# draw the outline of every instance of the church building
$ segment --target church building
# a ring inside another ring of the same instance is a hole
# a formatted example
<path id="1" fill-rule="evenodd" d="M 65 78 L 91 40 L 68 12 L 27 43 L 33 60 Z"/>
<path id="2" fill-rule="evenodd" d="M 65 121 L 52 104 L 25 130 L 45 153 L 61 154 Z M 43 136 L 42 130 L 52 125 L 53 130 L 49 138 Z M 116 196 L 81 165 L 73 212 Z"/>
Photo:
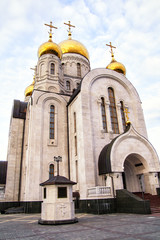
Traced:
<path id="1" fill-rule="evenodd" d="M 71 27 L 75 27 L 69 22 L 64 24 L 69 25 L 68 35 L 68 39 L 57 44 L 52 41 L 52 28 L 56 28 L 51 23 L 45 25 L 50 27 L 49 40 L 41 45 L 38 50 L 38 59 L 37 64 L 34 70 L 35 74 L 32 84 L 25 89 L 25 97 L 24 101 L 14 100 L 10 124 L 8 150 L 7 159 L 8 163 L 5 192 L 3 201 L 10 202 L 18 201 L 27 202 L 42 201 L 42 192 L 40 184 L 53 176 L 57 176 L 57 164 L 53 158 L 59 158 L 59 174 L 77 183 L 73 187 L 73 192 L 77 194 L 81 200 L 86 199 L 94 199 L 115 198 L 117 189 L 126 189 L 131 192 L 141 192 L 141 191 L 155 195 L 156 190 L 159 186 L 159 179 L 160 165 L 157 153 L 151 143 L 149 142 L 140 98 L 133 84 L 127 79 L 125 66 L 121 63 L 115 60 L 113 50 L 112 44 L 107 44 L 111 50 L 111 61 L 106 67 L 91 69 L 90 66 L 89 54 L 85 46 L 78 41 L 73 39 L 71 33 Z"/>

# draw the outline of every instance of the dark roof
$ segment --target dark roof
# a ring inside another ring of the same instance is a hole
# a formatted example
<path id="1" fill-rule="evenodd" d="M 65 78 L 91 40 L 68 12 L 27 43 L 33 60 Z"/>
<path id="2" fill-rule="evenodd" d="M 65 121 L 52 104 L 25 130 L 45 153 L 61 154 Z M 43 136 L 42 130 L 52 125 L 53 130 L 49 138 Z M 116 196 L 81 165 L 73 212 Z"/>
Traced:
<path id="1" fill-rule="evenodd" d="M 67 105 L 69 105 L 78 94 L 81 90 L 81 82 L 83 81 L 81 81 L 77 89 L 74 90 L 72 95 L 71 96 L 69 101 Z"/>
<path id="2" fill-rule="evenodd" d="M 26 118 L 27 102 L 22 102 L 19 100 L 14 100 L 13 111 L 13 118 L 17 118 L 24 119 Z"/>
<path id="3" fill-rule="evenodd" d="M 51 185 L 64 185 L 62 184 L 73 185 L 77 183 L 70 180 L 65 177 L 61 176 L 55 176 L 53 177 L 52 177 L 46 181 L 40 184 L 40 186 Z"/>
<path id="4" fill-rule="evenodd" d="M 104 147 L 100 153 L 99 157 L 98 162 L 99 175 L 110 173 L 112 173 L 111 164 L 110 156 L 112 147 L 116 139 L 120 137 L 122 135 L 126 133 L 130 128 L 131 124 L 129 123 L 126 128 L 124 132 L 125 133 L 123 133 L 119 135 L 115 138 L 108 144 L 104 146 Z"/>
<path id="5" fill-rule="evenodd" d="M 6 180 L 7 170 L 7 166 L 8 162 L 6 161 L 0 161 L 0 184 L 6 184 Z"/>

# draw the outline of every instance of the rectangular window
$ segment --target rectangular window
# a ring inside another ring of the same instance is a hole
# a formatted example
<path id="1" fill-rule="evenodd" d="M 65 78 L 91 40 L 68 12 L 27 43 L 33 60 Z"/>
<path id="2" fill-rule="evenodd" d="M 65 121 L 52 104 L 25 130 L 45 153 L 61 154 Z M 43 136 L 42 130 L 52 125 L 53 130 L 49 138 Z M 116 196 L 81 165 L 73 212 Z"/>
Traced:
<path id="1" fill-rule="evenodd" d="M 109 108 L 110 110 L 111 123 L 113 132 L 117 134 L 119 133 L 118 120 L 117 116 L 116 107 L 115 101 L 114 92 L 112 88 L 108 88 L 108 92 L 110 104 Z"/>
<path id="2" fill-rule="evenodd" d="M 52 104 L 50 107 L 50 139 L 54 139 L 54 135 L 55 125 L 55 108 Z"/>
<path id="3" fill-rule="evenodd" d="M 102 96 L 101 101 L 101 108 L 102 122 L 103 129 L 106 133 L 107 131 L 107 127 L 106 118 L 105 105 L 104 99 Z"/>
<path id="4" fill-rule="evenodd" d="M 77 156 L 77 136 L 75 136 L 75 156 Z"/>
<path id="5" fill-rule="evenodd" d="M 58 187 L 58 198 L 67 198 L 67 187 Z"/>
<path id="6" fill-rule="evenodd" d="M 46 199 L 46 188 L 44 188 L 44 199 Z"/>
<path id="7" fill-rule="evenodd" d="M 76 134 L 76 113 L 74 111 L 74 131 Z"/>

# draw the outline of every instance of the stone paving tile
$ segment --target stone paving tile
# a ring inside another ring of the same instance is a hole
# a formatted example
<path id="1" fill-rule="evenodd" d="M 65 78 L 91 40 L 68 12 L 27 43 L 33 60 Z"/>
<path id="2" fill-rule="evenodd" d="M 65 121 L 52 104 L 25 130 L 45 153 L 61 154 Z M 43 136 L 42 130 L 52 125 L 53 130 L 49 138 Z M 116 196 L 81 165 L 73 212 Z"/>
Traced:
<path id="1" fill-rule="evenodd" d="M 87 240 L 93 239 L 96 240 L 160 240 L 160 216 L 148 215 L 121 214 L 96 215 L 88 214 L 77 214 L 79 222 L 75 224 L 63 225 L 56 226 L 44 225 L 38 225 L 38 219 L 40 218 L 40 214 L 18 214 L 14 215 L 0 215 L 0 240 L 22 240 L 20 239 L 27 240 L 55 240 L 82 240 L 80 239 Z"/>

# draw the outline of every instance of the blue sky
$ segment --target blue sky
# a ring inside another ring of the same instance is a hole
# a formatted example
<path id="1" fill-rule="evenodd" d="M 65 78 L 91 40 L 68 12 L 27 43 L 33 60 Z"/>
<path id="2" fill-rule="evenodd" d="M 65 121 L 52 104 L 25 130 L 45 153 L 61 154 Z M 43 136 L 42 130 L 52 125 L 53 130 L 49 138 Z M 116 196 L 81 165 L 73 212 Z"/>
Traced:
<path id="1" fill-rule="evenodd" d="M 26 87 L 33 82 L 33 72 L 29 69 L 37 64 L 37 55 L 38 47 L 44 42 L 48 40 L 48 29 L 43 25 L 51 21 L 58 29 L 54 31 L 53 40 L 57 43 L 67 39 L 67 34 L 66 27 L 63 23 L 70 20 L 72 24 L 76 26 L 72 33 L 73 38 L 83 43 L 89 51 L 90 57 L 91 68 L 106 67 L 110 60 L 110 53 L 105 44 L 111 41 L 113 45 L 117 47 L 115 51 L 115 58 L 124 64 L 127 70 L 126 76 L 136 88 L 141 98 L 149 139 L 160 157 L 160 1 L 156 0 L 72 0 L 0 0 L 0 42 L 1 50 L 0 59 L 0 93 L 1 97 L 0 106 L 1 112 L 0 123 L 0 160 L 6 160 L 7 150 L 10 117 L 13 101 L 15 99 L 24 100 L 24 92 Z"/>

